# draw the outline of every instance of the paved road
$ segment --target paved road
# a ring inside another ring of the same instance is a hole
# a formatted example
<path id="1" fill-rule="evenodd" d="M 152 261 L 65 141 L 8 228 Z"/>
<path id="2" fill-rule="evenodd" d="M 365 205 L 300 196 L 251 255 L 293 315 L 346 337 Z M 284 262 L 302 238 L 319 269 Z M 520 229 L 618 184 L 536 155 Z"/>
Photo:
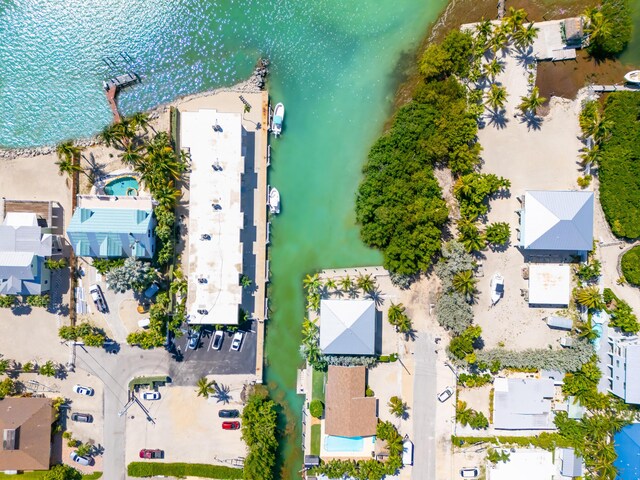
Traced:
<path id="1" fill-rule="evenodd" d="M 122 480 L 126 479 L 125 446 L 126 442 L 125 431 L 125 416 L 117 416 L 128 400 L 127 390 L 129 381 L 132 377 L 140 375 L 169 374 L 170 366 L 170 357 L 168 353 L 160 349 L 145 351 L 136 348 L 123 345 L 117 355 L 110 354 L 101 349 L 77 347 L 76 358 L 76 366 L 91 373 L 101 379 L 104 384 L 103 404 L 104 408 L 104 471 L 103 478 L 110 480 Z M 133 405 L 128 413 L 138 415 L 142 414 L 137 405 Z"/>
<path id="2" fill-rule="evenodd" d="M 436 450 L 436 436 L 435 427 L 437 402 L 436 379 L 436 373 L 437 357 L 435 351 L 435 344 L 431 336 L 422 332 L 416 340 L 414 348 L 415 371 L 414 378 L 414 404 L 413 411 L 414 453 L 413 480 L 436 480 L 435 456 Z"/>

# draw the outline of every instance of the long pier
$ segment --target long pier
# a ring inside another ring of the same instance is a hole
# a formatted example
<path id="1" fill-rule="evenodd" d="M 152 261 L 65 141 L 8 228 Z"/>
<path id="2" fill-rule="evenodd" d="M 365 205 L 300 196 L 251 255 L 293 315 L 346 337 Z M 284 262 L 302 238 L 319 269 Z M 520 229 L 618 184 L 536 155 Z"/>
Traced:
<path id="1" fill-rule="evenodd" d="M 118 123 L 122 120 L 117 107 L 116 97 L 119 90 L 133 84 L 140 82 L 140 77 L 136 74 L 132 72 L 127 72 L 126 74 L 120 75 L 109 79 L 103 82 L 103 86 L 105 90 L 106 96 L 114 117 L 114 122 Z"/>
<path id="2" fill-rule="evenodd" d="M 636 86 L 633 86 L 629 84 L 622 84 L 618 85 L 592 85 L 588 88 L 593 92 L 600 92 L 605 93 L 621 91 L 633 91 L 640 92 L 640 85 Z"/>

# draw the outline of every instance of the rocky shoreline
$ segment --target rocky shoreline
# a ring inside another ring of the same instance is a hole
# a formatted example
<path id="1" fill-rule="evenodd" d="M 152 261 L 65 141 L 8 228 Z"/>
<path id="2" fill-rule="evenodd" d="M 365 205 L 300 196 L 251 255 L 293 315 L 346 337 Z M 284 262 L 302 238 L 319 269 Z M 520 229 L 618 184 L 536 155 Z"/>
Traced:
<path id="1" fill-rule="evenodd" d="M 248 79 L 230 87 L 223 87 L 216 89 L 197 93 L 179 97 L 168 103 L 159 105 L 147 111 L 152 121 L 160 116 L 160 112 L 187 100 L 208 96 L 219 92 L 228 91 L 243 93 L 255 93 L 264 90 L 268 73 L 269 60 L 260 58 L 255 68 L 251 75 Z M 0 159 L 14 160 L 18 158 L 31 157 L 43 155 L 55 154 L 56 150 L 56 145 L 44 145 L 46 146 L 13 148 L 0 148 Z M 74 144 L 83 147 L 90 147 L 101 143 L 97 135 L 92 137 L 74 140 Z"/>

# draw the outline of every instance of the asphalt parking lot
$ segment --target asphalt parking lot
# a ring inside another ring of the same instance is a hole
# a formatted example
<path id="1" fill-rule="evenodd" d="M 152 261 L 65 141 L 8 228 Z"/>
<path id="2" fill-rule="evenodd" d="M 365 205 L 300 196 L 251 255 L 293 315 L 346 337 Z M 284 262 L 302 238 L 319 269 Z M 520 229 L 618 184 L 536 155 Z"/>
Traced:
<path id="1" fill-rule="evenodd" d="M 222 345 L 220 350 L 214 350 L 212 344 L 214 331 L 212 326 L 203 326 L 200 342 L 196 350 L 187 348 L 189 339 L 187 334 L 175 340 L 175 346 L 182 355 L 181 361 L 172 363 L 172 377 L 178 385 L 194 385 L 199 377 L 210 375 L 254 374 L 256 369 L 256 358 L 257 336 L 253 327 L 254 322 L 244 325 L 243 330 L 245 334 L 239 351 L 230 351 L 233 333 L 225 332 Z"/>

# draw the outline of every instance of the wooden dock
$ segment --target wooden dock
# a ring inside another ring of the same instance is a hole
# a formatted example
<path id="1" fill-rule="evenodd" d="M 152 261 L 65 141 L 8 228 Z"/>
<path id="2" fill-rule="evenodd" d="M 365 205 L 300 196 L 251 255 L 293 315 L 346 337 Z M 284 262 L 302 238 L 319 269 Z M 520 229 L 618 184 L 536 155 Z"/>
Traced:
<path id="1" fill-rule="evenodd" d="M 640 92 L 640 85 L 636 86 L 633 86 L 629 84 L 619 84 L 617 85 L 593 85 L 589 86 L 590 91 L 594 92 L 607 93 L 621 91 L 633 91 Z"/>
<path id="2" fill-rule="evenodd" d="M 114 116 L 114 122 L 118 123 L 122 120 L 117 107 L 116 97 L 119 90 L 126 87 L 140 82 L 140 77 L 136 74 L 132 72 L 128 72 L 125 74 L 113 77 L 103 82 L 103 86 L 106 94 L 107 100 Z"/>

